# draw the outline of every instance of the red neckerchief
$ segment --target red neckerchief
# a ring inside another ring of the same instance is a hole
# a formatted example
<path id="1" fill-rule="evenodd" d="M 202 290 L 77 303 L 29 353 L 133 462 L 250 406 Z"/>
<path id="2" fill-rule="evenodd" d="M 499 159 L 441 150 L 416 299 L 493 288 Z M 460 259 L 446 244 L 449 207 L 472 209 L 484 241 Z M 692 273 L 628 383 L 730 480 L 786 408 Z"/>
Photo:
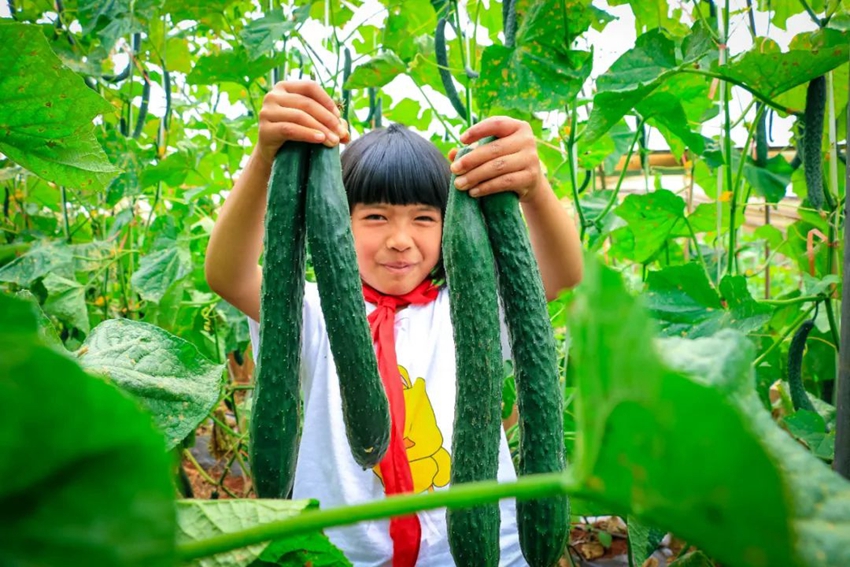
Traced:
<path id="1" fill-rule="evenodd" d="M 388 398 L 391 417 L 391 431 L 389 449 L 379 465 L 387 495 L 413 492 L 412 476 L 404 442 L 404 430 L 406 415 L 401 377 L 399 373 L 395 344 L 394 322 L 396 310 L 407 305 L 427 304 L 437 298 L 440 289 L 429 280 L 425 280 L 409 293 L 399 296 L 385 295 L 363 282 L 364 299 L 378 307 L 367 317 L 375 345 L 379 371 Z M 421 528 L 418 517 L 415 515 L 391 518 L 389 531 L 393 542 L 393 567 L 411 567 L 415 565 L 420 550 Z"/>

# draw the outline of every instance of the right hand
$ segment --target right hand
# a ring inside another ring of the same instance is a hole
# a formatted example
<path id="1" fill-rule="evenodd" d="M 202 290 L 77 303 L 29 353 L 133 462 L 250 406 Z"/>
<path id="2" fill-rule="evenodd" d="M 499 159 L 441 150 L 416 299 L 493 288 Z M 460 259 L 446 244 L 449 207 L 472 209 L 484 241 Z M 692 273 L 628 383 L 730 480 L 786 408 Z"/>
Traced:
<path id="1" fill-rule="evenodd" d="M 312 143 L 322 143 L 328 147 L 333 147 L 340 143 L 347 143 L 350 139 L 347 123 L 341 119 L 336 105 L 329 95 L 314 81 L 283 81 L 277 83 L 271 91 L 265 95 L 259 117 L 259 137 L 256 149 L 267 163 L 272 163 L 279 148 L 287 141 L 298 141 Z"/>

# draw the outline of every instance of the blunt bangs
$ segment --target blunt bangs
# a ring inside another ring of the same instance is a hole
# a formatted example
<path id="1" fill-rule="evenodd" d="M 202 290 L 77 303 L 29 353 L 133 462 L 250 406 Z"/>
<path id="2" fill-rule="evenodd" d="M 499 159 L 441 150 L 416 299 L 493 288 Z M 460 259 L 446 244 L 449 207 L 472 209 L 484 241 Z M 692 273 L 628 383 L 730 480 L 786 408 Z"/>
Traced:
<path id="1" fill-rule="evenodd" d="M 445 210 L 451 174 L 448 161 L 434 144 L 400 124 L 393 124 L 388 127 L 371 131 L 351 143 L 341 154 L 342 174 L 350 211 L 357 204 L 384 203 L 394 205 L 423 204 L 439 208 L 442 214 Z"/>

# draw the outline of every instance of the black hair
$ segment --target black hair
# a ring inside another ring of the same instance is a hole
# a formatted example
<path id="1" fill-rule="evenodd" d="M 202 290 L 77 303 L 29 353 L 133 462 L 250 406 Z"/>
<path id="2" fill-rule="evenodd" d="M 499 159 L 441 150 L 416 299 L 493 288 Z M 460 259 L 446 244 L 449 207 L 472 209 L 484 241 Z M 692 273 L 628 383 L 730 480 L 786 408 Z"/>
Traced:
<path id="1" fill-rule="evenodd" d="M 357 204 L 368 204 L 383 203 L 395 205 L 423 204 L 439 208 L 441 213 L 445 213 L 451 174 L 448 160 L 433 143 L 410 130 L 404 125 L 393 123 L 389 127 L 373 130 L 354 141 L 341 154 L 342 175 L 350 211 Z"/>
<path id="2" fill-rule="evenodd" d="M 393 205 L 423 204 L 439 208 L 441 217 L 445 216 L 451 174 L 449 161 L 434 144 L 401 124 L 394 123 L 387 127 L 373 130 L 350 143 L 341 155 L 342 175 L 350 212 L 358 204 L 370 204 L 383 203 Z M 445 277 L 442 257 L 430 275 L 435 282 L 441 284 Z"/>

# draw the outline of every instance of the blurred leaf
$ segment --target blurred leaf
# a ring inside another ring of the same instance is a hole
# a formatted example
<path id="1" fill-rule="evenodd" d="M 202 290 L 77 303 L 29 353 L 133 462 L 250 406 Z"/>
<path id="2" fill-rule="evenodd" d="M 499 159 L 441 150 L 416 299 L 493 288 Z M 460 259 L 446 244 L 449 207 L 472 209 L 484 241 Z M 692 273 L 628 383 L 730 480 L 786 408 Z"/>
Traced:
<path id="1" fill-rule="evenodd" d="M 576 301 L 571 320 L 576 377 L 579 391 L 577 410 L 578 436 L 570 471 L 588 495 L 608 504 L 616 515 L 632 515 L 661 529 L 674 529 L 678 535 L 725 563 L 744 565 L 802 565 L 793 547 L 792 505 L 785 497 L 786 485 L 767 445 L 755 432 L 751 417 L 737 406 L 728 390 L 752 387 L 751 348 L 743 336 L 730 330 L 707 340 L 666 339 L 663 344 L 654 344 L 655 329 L 641 303 L 627 293 L 618 274 L 590 259 Z M 723 386 L 710 381 L 715 373 L 729 382 Z M 675 370 L 662 360 L 660 353 L 681 369 Z M 783 435 L 770 420 L 767 425 Z"/>
<path id="2" fill-rule="evenodd" d="M 145 301 L 159 302 L 174 283 L 180 281 L 190 273 L 191 261 L 187 252 L 179 247 L 173 247 L 157 251 L 142 257 L 139 268 L 132 276 L 131 283 Z"/>
<path id="3" fill-rule="evenodd" d="M 104 381 L 87 375 L 74 361 L 39 342 L 32 305 L 0 294 L 0 397 L 6 406 L 0 416 L 0 445 L 3 449 L 0 471 L 4 481 L 0 489 L 0 565 L 49 565 L 121 567 L 162 567 L 175 565 L 174 540 L 175 529 L 173 487 L 170 478 L 171 458 L 166 454 L 162 436 L 128 396 Z"/>
<path id="4" fill-rule="evenodd" d="M 700 203 L 687 218 L 695 233 L 710 232 L 717 233 L 717 209 L 718 205 L 716 201 L 713 203 Z M 728 231 L 730 225 L 731 207 L 731 202 L 721 202 L 721 232 Z M 745 212 L 740 206 L 736 210 L 736 216 L 735 223 L 736 227 L 742 227 L 745 221 Z"/>
<path id="5" fill-rule="evenodd" d="M 425 36 L 433 39 L 437 23 L 437 16 L 432 6 L 421 0 L 395 0 L 387 3 L 388 13 L 381 40 L 384 49 L 394 52 L 402 61 L 409 63 L 420 49 L 410 39 Z M 371 51 L 372 47 L 368 43 L 366 52 Z"/>
<path id="6" fill-rule="evenodd" d="M 13 283 L 23 287 L 29 287 L 36 280 L 45 276 L 50 273 L 68 278 L 74 278 L 72 249 L 61 243 L 44 242 L 39 246 L 31 249 L 25 254 L 0 268 L 0 281 Z"/>
<path id="7" fill-rule="evenodd" d="M 67 279 L 50 272 L 42 281 L 49 295 L 44 304 L 44 311 L 55 316 L 61 321 L 68 325 L 76 328 L 87 334 L 90 329 L 87 306 L 85 300 L 86 287 L 75 280 Z"/>
<path id="8" fill-rule="evenodd" d="M 253 20 L 240 31 L 242 42 L 252 61 L 268 54 L 273 48 L 276 41 L 281 40 L 297 26 L 298 22 L 286 19 L 282 11 L 276 10 L 261 18 Z"/>
<path id="9" fill-rule="evenodd" d="M 131 394 L 150 411 L 158 427 L 164 432 L 169 450 L 184 440 L 207 416 L 219 398 L 224 365 L 212 363 L 202 356 L 192 344 L 153 325 L 126 319 L 109 319 L 94 328 L 77 354 L 81 365 L 90 372 L 106 377 Z"/>
<path id="10" fill-rule="evenodd" d="M 396 54 L 391 51 L 386 51 L 355 68 L 343 87 L 347 89 L 360 89 L 370 87 L 381 87 L 389 83 L 397 76 L 406 71 L 406 65 Z"/>
<path id="11" fill-rule="evenodd" d="M 634 518 L 630 517 L 627 519 L 629 551 L 631 559 L 633 565 L 643 565 L 659 546 L 666 533 L 666 531 L 655 528 L 645 524 Z"/>
<path id="12" fill-rule="evenodd" d="M 297 516 L 304 512 L 318 509 L 318 502 L 314 500 L 278 500 L 264 499 L 242 500 L 193 500 L 177 501 L 178 543 L 185 543 L 198 541 Z M 320 531 L 297 536 L 293 536 L 274 541 L 257 544 L 193 561 L 191 565 L 198 567 L 239 567 L 253 565 L 278 565 L 290 567 L 309 565 L 319 567 L 336 565 L 347 566 L 352 565 L 339 550 Z"/>
<path id="13" fill-rule="evenodd" d="M 65 67 L 51 50 L 38 26 L 0 21 L 0 67 L 4 70 L 0 88 L 0 120 L 4 133 L 0 141 L 0 151 L 12 160 L 48 181 L 85 190 L 102 190 L 118 171 L 109 161 L 95 137 L 92 121 L 97 115 L 114 112 L 114 108 L 84 83 L 81 77 Z"/>
<path id="14" fill-rule="evenodd" d="M 188 83 L 196 85 L 211 85 L 221 82 L 232 82 L 246 87 L 253 81 L 262 77 L 274 68 L 284 64 L 286 53 L 278 53 L 272 58 L 266 55 L 262 55 L 252 59 L 245 47 L 240 47 L 200 57 L 195 64 L 191 72 L 186 79 Z"/>

